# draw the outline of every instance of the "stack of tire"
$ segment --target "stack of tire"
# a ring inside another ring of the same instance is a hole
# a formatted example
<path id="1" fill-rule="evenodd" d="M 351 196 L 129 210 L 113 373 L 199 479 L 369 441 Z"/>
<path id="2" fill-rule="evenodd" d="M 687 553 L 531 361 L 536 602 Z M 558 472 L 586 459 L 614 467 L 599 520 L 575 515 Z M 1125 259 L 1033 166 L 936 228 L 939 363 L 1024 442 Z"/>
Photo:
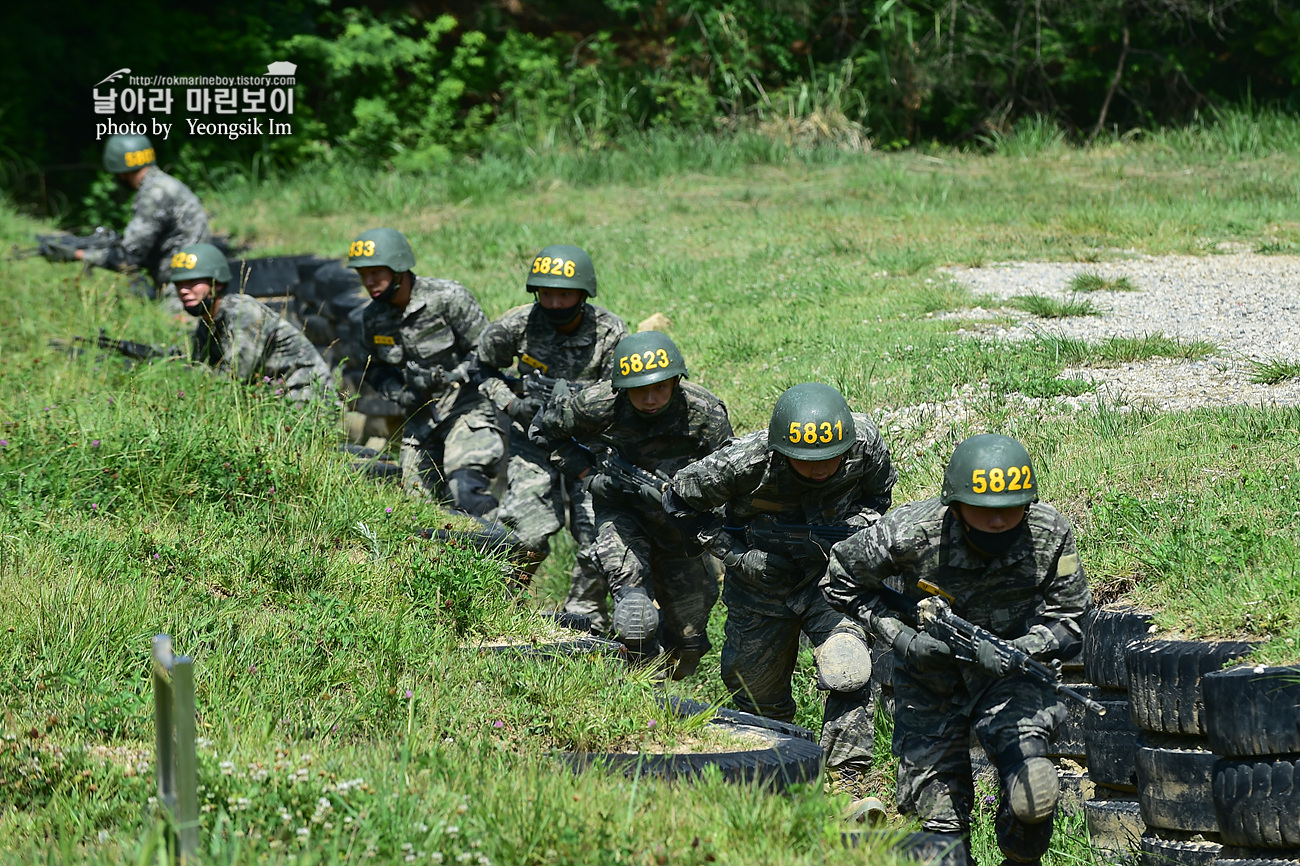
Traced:
<path id="1" fill-rule="evenodd" d="M 1053 740 L 1049 745 L 1048 757 L 1056 763 L 1061 786 L 1060 811 L 1069 814 L 1076 814 L 1082 810 L 1084 802 L 1093 797 L 1093 787 L 1086 774 L 1087 761 L 1083 730 L 1088 712 L 1084 705 L 1072 699 L 1066 699 L 1068 717 L 1059 727 Z M 1062 664 L 1062 681 L 1084 696 L 1096 700 L 1101 691 L 1086 679 L 1083 661 L 1080 657 Z"/>
<path id="2" fill-rule="evenodd" d="M 1280 667 L 1247 664 L 1205 675 L 1202 682 L 1204 728 L 1214 756 L 1211 800 L 1223 846 L 1216 866 L 1292 866 L 1300 861 L 1300 666 Z"/>
<path id="3" fill-rule="evenodd" d="M 330 261 L 313 254 L 256 258 L 233 258 L 228 260 L 235 286 L 239 292 L 258 299 L 297 327 L 303 327 L 306 310 L 302 302 L 303 295 L 311 293 L 315 273 Z"/>
<path id="4" fill-rule="evenodd" d="M 1141 729 L 1136 756 L 1136 774 L 1141 815 L 1146 828 L 1139 843 L 1144 866 L 1207 866 L 1219 856 L 1221 845 L 1212 792 L 1216 758 L 1207 739 L 1202 684 L 1204 676 L 1249 653 L 1254 645 L 1241 641 L 1144 640 L 1128 644 L 1125 655 L 1132 721 Z"/>
<path id="5" fill-rule="evenodd" d="M 1095 609 L 1084 622 L 1082 654 L 1085 678 L 1096 687 L 1090 696 L 1105 708 L 1105 715 L 1083 712 L 1080 723 L 1087 769 L 1087 789 L 1092 796 L 1082 804 L 1092 845 L 1105 856 L 1114 859 L 1127 859 L 1139 846 L 1144 826 L 1137 794 L 1136 755 L 1140 731 L 1130 717 L 1129 689 L 1130 683 L 1124 654 L 1129 643 L 1146 638 L 1151 625 L 1151 614 L 1131 608 Z M 1071 707 L 1072 712 L 1079 713 L 1079 708 Z"/>

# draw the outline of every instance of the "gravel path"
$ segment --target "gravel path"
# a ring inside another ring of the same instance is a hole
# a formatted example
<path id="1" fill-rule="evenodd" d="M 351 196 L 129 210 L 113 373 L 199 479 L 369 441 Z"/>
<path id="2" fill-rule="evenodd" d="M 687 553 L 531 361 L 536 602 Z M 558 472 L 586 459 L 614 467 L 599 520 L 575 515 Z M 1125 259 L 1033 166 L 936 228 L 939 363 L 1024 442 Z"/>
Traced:
<path id="1" fill-rule="evenodd" d="M 1151 360 L 1105 367 L 1069 368 L 1062 375 L 1099 382 L 1098 397 L 1112 402 L 1145 404 L 1168 410 L 1231 405 L 1300 405 L 1300 381 L 1292 380 L 1276 385 L 1251 384 L 1250 359 L 1300 361 L 1300 257 L 1237 253 L 1211 256 L 1141 256 L 1126 261 L 1091 264 L 1069 263 L 1013 263 L 974 269 L 948 269 L 946 273 L 978 294 L 1001 300 L 1035 294 L 1059 299 L 1086 298 L 1103 313 L 1097 316 L 1044 320 L 1012 308 L 968 310 L 944 316 L 969 320 L 965 330 L 1012 341 L 1043 333 L 1096 341 L 1111 336 L 1138 336 L 1158 333 L 1190 340 L 1208 340 L 1220 348 L 1209 358 L 1197 361 Z M 1111 281 L 1125 276 L 1138 290 L 1072 293 L 1067 283 L 1080 272 L 1094 272 Z M 1004 323 L 986 321 L 994 316 Z M 1017 323 L 1005 325 L 1008 316 Z"/>

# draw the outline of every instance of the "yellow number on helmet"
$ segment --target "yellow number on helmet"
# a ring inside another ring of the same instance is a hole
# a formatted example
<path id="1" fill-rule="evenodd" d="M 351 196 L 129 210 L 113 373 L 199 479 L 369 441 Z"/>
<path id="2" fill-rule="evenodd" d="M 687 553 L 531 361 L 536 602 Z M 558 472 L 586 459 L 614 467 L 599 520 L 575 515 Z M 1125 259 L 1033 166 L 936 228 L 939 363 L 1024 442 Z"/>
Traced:
<path id="1" fill-rule="evenodd" d="M 619 366 L 621 375 L 628 376 L 630 372 L 629 360 L 628 356 L 624 356 L 619 359 Z"/>
<path id="2" fill-rule="evenodd" d="M 541 273 L 548 274 L 551 272 L 552 257 L 544 257 L 542 260 L 541 269 Z"/>
<path id="3" fill-rule="evenodd" d="M 532 273 L 539 273 L 541 266 L 541 258 L 539 257 L 534 259 L 532 267 Z"/>
<path id="4" fill-rule="evenodd" d="M 665 368 L 670 365 L 670 360 L 665 349 L 660 348 L 656 352 L 658 362 L 660 367 Z"/>
<path id="5" fill-rule="evenodd" d="M 633 372 L 643 372 L 644 366 L 640 354 L 638 353 L 630 356 L 630 364 Z"/>
<path id="6" fill-rule="evenodd" d="M 566 277 L 573 277 L 575 273 L 575 265 L 574 261 L 570 260 L 564 264 L 563 275 Z"/>
<path id="7" fill-rule="evenodd" d="M 801 441 L 802 436 L 799 422 L 795 421 L 791 423 L 788 438 L 791 443 L 797 443 Z"/>
<path id="8" fill-rule="evenodd" d="M 988 486 L 985 469 L 977 469 L 972 472 L 972 492 L 977 493 L 983 493 L 988 490 Z"/>
<path id="9" fill-rule="evenodd" d="M 363 254 L 367 257 L 373 256 L 375 252 L 375 240 L 369 240 L 365 242 Z"/>
<path id="10" fill-rule="evenodd" d="M 989 470 L 989 489 L 994 492 L 1004 492 L 1006 485 L 1004 471 L 1000 468 L 994 468 Z"/>
<path id="11" fill-rule="evenodd" d="M 817 426 L 815 422 L 806 422 L 803 427 L 803 442 L 811 444 L 817 442 Z"/>
<path id="12" fill-rule="evenodd" d="M 1022 489 L 1028 490 L 1032 488 L 1031 477 L 1031 471 L 1030 466 L 1026 465 L 1021 467 L 1022 477 Z"/>
<path id="13" fill-rule="evenodd" d="M 820 423 L 820 432 L 819 441 L 823 443 L 828 443 L 832 441 L 833 435 L 832 425 L 828 421 Z"/>
<path id="14" fill-rule="evenodd" d="M 653 350 L 648 350 L 644 353 L 645 363 L 644 370 L 650 370 L 658 368 L 658 365 L 655 360 L 655 354 Z"/>

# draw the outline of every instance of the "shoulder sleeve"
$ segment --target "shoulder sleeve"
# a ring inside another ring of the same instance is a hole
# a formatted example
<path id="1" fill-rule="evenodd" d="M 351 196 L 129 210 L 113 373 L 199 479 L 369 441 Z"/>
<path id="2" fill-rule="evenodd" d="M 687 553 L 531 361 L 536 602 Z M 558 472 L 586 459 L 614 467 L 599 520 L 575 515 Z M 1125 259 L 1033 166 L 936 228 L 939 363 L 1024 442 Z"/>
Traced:
<path id="1" fill-rule="evenodd" d="M 701 407 L 704 416 L 700 429 L 701 457 L 716 451 L 735 437 L 724 402 L 711 392 L 701 386 L 687 382 L 684 386 L 698 396 L 698 403 Z"/>
<path id="2" fill-rule="evenodd" d="M 449 313 L 450 323 L 456 335 L 457 350 L 462 355 L 474 350 L 482 333 L 488 325 L 488 321 L 478 302 L 464 285 L 452 281 L 450 294 Z"/>
<path id="3" fill-rule="evenodd" d="M 598 307 L 600 323 L 599 327 L 603 333 L 600 343 L 601 359 L 600 379 L 607 380 L 611 378 L 613 370 L 614 351 L 618 343 L 629 333 L 626 325 L 620 317 L 609 311 Z"/>
<path id="4" fill-rule="evenodd" d="M 542 413 L 541 430 L 546 437 L 552 440 L 571 437 L 584 440 L 606 429 L 612 420 L 614 403 L 616 396 L 608 381 L 602 381 L 584 389 L 550 401 Z"/>
<path id="5" fill-rule="evenodd" d="M 915 557 L 916 547 L 906 535 L 908 508 L 902 508 L 832 547 L 827 569 L 820 582 L 824 596 L 833 608 L 861 619 L 878 634 L 891 641 L 898 628 L 897 618 L 875 595 L 887 579 L 900 573 Z"/>
<path id="6" fill-rule="evenodd" d="M 250 381 L 262 372 L 276 323 L 276 318 L 256 300 L 239 296 L 232 296 L 229 300 L 238 299 L 224 316 L 225 335 L 228 343 L 220 366 L 241 381 Z"/>
<path id="7" fill-rule="evenodd" d="M 866 414 L 854 413 L 854 421 L 859 440 L 863 443 L 863 472 L 856 493 L 857 504 L 882 515 L 892 506 L 892 489 L 898 478 L 897 473 L 892 464 L 890 452 L 873 421 Z"/>
<path id="8" fill-rule="evenodd" d="M 484 364 L 500 369 L 509 367 L 518 353 L 522 335 L 526 326 L 531 306 L 525 305 L 510 310 L 496 321 L 486 325 L 478 336 L 477 352 L 480 359 Z"/>
<path id="9" fill-rule="evenodd" d="M 1040 503 L 1029 506 L 1032 511 L 1047 512 L 1042 515 L 1052 522 L 1052 530 L 1048 535 L 1057 542 L 1044 581 L 1042 593 L 1043 613 L 1031 622 L 1029 633 L 1042 637 L 1042 648 L 1033 647 L 1033 654 L 1056 654 L 1073 655 L 1069 647 L 1077 647 L 1081 639 L 1080 617 L 1092 606 L 1091 595 L 1069 521 L 1052 507 Z M 1035 513 L 1036 522 L 1041 518 Z"/>
<path id="10" fill-rule="evenodd" d="M 136 267 L 146 267 L 148 254 L 158 243 L 166 228 L 167 193 L 166 186 L 161 180 L 137 192 L 133 207 L 133 218 L 125 228 L 121 242 L 127 263 Z"/>
<path id="11" fill-rule="evenodd" d="M 682 468 L 675 474 L 672 486 L 677 498 L 697 511 L 707 511 L 722 506 L 735 497 L 749 493 L 755 488 L 767 459 L 766 442 L 757 442 L 757 434 L 733 441 L 713 453 Z"/>

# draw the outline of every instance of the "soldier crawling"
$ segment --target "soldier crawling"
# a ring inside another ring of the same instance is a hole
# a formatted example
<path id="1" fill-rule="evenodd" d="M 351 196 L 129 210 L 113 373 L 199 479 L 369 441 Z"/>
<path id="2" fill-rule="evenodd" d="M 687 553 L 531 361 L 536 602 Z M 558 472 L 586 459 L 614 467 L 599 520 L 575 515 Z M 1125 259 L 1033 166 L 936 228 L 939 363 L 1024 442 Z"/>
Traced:
<path id="1" fill-rule="evenodd" d="M 157 166 L 155 152 L 149 139 L 142 135 L 112 135 L 106 142 L 103 154 L 104 169 L 115 175 L 118 182 L 136 191 L 133 207 L 133 215 L 119 243 L 103 249 L 66 251 L 76 259 L 91 265 L 118 270 L 129 268 L 146 270 L 153 282 L 147 293 L 152 297 L 173 278 L 171 273 L 173 257 L 185 246 L 211 242 L 206 215 L 198 199 L 190 189 Z"/>
<path id="2" fill-rule="evenodd" d="M 852 413 L 843 396 L 831 386 L 808 382 L 788 389 L 776 402 L 768 429 L 751 433 L 677 472 L 662 505 L 728 566 L 721 597 L 728 610 L 722 659 L 722 678 L 740 709 L 788 722 L 797 712 L 791 686 L 802 629 L 816 646 L 820 686 L 828 691 L 821 736 L 828 766 L 838 778 L 838 784 L 857 793 L 872 763 L 874 740 L 874 706 L 869 679 L 871 662 L 863 626 L 830 608 L 816 583 L 826 564 L 826 551 L 811 543 L 797 562 L 788 556 L 789 545 L 764 543 L 751 531 L 754 525 L 773 518 L 792 524 L 868 526 L 891 505 L 891 490 L 897 478 L 881 435 L 867 415 Z"/>
<path id="3" fill-rule="evenodd" d="M 412 271 L 416 260 L 406 237 L 394 229 L 378 228 L 362 233 L 350 246 L 347 267 L 356 269 L 372 299 L 362 313 L 362 339 L 372 361 L 365 377 L 383 397 L 399 404 L 407 413 L 400 456 L 403 487 L 423 495 L 435 495 L 442 480 L 454 507 L 470 515 L 483 515 L 498 506 L 490 487 L 505 450 L 495 408 L 474 387 L 464 387 L 464 364 L 488 321 L 474 297 L 457 281 L 416 276 Z"/>
<path id="4" fill-rule="evenodd" d="M 329 369 L 316 349 L 303 334 L 259 301 L 242 294 L 225 292 L 232 277 L 227 258 L 211 244 L 195 244 L 178 250 L 168 264 L 185 311 L 199 320 L 193 336 L 192 357 L 247 383 L 257 383 L 267 376 L 278 392 L 290 401 L 332 400 L 334 396 L 333 380 Z"/>
<path id="5" fill-rule="evenodd" d="M 584 489 L 594 497 L 596 540 L 579 553 L 600 575 L 614 596 L 613 631 L 635 660 L 655 658 L 662 648 L 669 656 L 672 677 L 679 680 L 694 673 L 702 656 L 711 648 L 706 632 L 710 612 L 718 597 L 717 580 L 698 549 L 688 553 L 684 539 L 661 508 L 662 484 L 633 486 L 599 470 L 587 449 L 574 446 L 573 441 L 612 450 L 639 468 L 669 476 L 687 463 L 710 454 L 732 438 L 732 429 L 723 402 L 705 388 L 683 380 L 688 375 L 684 359 L 674 342 L 664 334 L 651 331 L 626 336 L 615 346 L 612 376 L 575 394 L 557 392 L 531 429 L 534 442 L 557 453 L 564 473 L 584 480 Z"/>
<path id="6" fill-rule="evenodd" d="M 515 364 L 518 375 L 524 379 L 535 373 L 566 380 L 575 390 L 610 377 L 614 347 L 628 332 L 621 318 L 586 301 L 597 296 L 596 274 L 590 255 L 576 246 L 560 244 L 546 247 L 533 258 L 526 279 L 526 290 L 535 296 L 534 303 L 513 308 L 481 332 L 476 356 L 483 365 L 501 371 Z M 482 389 L 512 420 L 509 433 L 508 487 L 498 512 L 498 521 L 512 528 L 516 542 L 527 553 L 527 568 L 534 570 L 549 551 L 549 539 L 565 525 L 567 491 L 569 527 L 581 549 L 595 539 L 594 513 L 589 495 L 577 485 L 568 483 L 551 461 L 551 454 L 528 440 L 528 427 L 544 402 L 540 396 L 514 393 L 502 378 L 494 377 L 483 382 Z M 565 611 L 590 616 L 594 629 L 603 631 L 607 623 L 605 584 L 587 558 L 580 556 L 574 568 Z"/>
<path id="7" fill-rule="evenodd" d="M 893 750 L 899 761 L 897 795 L 900 812 L 919 817 L 925 830 L 948 835 L 961 860 L 970 861 L 969 833 L 974 794 L 969 751 L 971 727 L 999 772 L 1001 795 L 994 826 L 1005 864 L 1038 864 L 1049 846 L 1059 790 L 1056 768 L 1046 756 L 1049 739 L 1066 714 L 1063 702 L 1048 685 L 1021 674 L 1010 674 L 988 640 L 978 645 L 975 662 L 955 661 L 950 645 L 903 622 L 878 590 L 887 584 L 915 600 L 924 596 L 917 581 L 924 580 L 950 595 L 953 612 L 1039 659 L 1071 657 L 1081 649 L 1080 617 L 1092 603 L 1069 522 L 1052 507 L 1038 502 L 1038 479 L 1024 445 L 1006 435 L 986 434 L 970 437 L 956 447 L 946 469 L 940 497 L 900 507 L 869 528 L 835 545 L 822 586 L 830 605 L 857 618 L 895 650 L 894 684 L 896 708 Z"/>

